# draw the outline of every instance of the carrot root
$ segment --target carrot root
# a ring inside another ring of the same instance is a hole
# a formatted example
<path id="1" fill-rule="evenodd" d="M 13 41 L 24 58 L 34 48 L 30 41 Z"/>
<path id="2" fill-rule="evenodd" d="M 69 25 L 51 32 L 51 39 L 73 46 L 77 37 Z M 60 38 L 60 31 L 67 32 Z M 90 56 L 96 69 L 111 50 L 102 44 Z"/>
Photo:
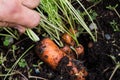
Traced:
<path id="1" fill-rule="evenodd" d="M 40 43 L 37 44 L 36 48 L 36 52 L 40 58 L 42 60 L 46 63 L 53 69 L 55 70 L 61 66 L 59 65 L 63 65 L 61 63 L 65 60 L 62 60 L 66 57 L 68 60 L 67 65 L 66 63 L 66 67 L 70 67 L 70 70 L 68 71 L 70 75 L 72 75 L 76 76 L 75 80 L 85 80 L 86 75 L 87 77 L 87 72 L 85 68 L 81 62 L 72 58 L 67 55 L 65 55 L 67 54 L 63 52 L 52 40 L 48 38 L 43 39 Z M 64 65 L 63 67 L 65 67 Z"/>

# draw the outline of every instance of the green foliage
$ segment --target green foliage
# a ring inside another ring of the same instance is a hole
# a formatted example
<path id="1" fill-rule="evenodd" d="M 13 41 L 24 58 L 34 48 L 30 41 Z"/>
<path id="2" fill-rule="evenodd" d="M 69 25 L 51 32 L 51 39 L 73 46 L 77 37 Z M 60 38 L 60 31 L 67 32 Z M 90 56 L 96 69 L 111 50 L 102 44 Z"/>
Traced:
<path id="1" fill-rule="evenodd" d="M 38 36 L 30 29 L 27 28 L 26 31 L 26 33 L 31 40 L 35 42 L 39 41 L 40 40 Z"/>
<path id="2" fill-rule="evenodd" d="M 116 9 L 118 6 L 118 4 L 114 5 L 116 6 L 112 6 L 110 5 L 105 8 L 112 10 Z"/>
<path id="3" fill-rule="evenodd" d="M 63 33 L 67 33 L 68 34 L 75 40 L 76 44 L 79 44 L 77 39 L 77 35 L 74 33 L 72 33 L 68 30 L 71 29 L 74 31 L 74 29 L 78 29 L 77 25 L 81 25 L 78 27 L 82 27 L 83 29 L 80 31 L 82 32 L 84 28 L 84 30 L 88 31 L 86 32 L 89 33 L 94 41 L 95 41 L 95 38 L 90 30 L 87 25 L 83 18 L 79 13 L 77 10 L 77 9 L 74 8 L 71 2 L 72 1 L 64 0 L 41 0 L 41 2 L 40 6 L 36 9 L 40 12 L 41 18 L 40 26 L 38 27 L 42 27 L 43 30 L 48 33 L 49 37 L 53 39 L 58 45 L 62 47 L 63 45 L 63 43 L 61 41 L 61 36 Z M 90 17 L 89 13 L 87 11 L 84 7 L 79 0 L 77 0 L 75 1 L 79 3 L 77 4 L 80 4 L 85 11 L 88 16 Z M 92 20 L 92 19 L 93 18 L 89 19 Z"/>
<path id="4" fill-rule="evenodd" d="M 50 37 L 51 38 L 60 46 L 61 46 L 62 48 L 63 44 L 60 39 L 61 35 L 61 34 L 66 32 L 67 33 L 73 37 L 73 40 L 74 38 L 77 44 L 78 42 L 76 38 L 75 34 L 70 33 L 69 28 L 72 28 L 72 30 L 74 26 L 73 25 L 74 23 L 72 19 L 71 20 L 71 15 L 70 15 L 68 10 L 62 2 L 63 1 L 51 0 L 41 0 L 41 4 L 39 8 L 37 8 L 41 10 L 40 13 L 43 13 L 45 13 L 45 15 L 43 14 L 43 18 L 42 16 L 43 19 L 41 20 L 40 27 L 41 27 L 47 32 Z M 46 15 L 47 13 L 47 17 Z M 67 22 L 67 26 L 66 24 Z M 42 11 L 44 12 L 41 12 Z M 42 21 L 43 20 L 43 23 Z"/>
<path id="5" fill-rule="evenodd" d="M 41 7 L 45 12 L 45 14 L 46 12 L 48 16 L 48 20 L 53 23 L 57 20 L 59 23 L 60 17 L 58 15 L 58 11 L 57 4 L 56 6 L 53 0 L 41 0 Z"/>
<path id="6" fill-rule="evenodd" d="M 5 40 L 4 42 L 3 40 L 3 45 L 6 46 L 8 46 L 10 44 L 9 41 L 10 40 Z"/>
<path id="7" fill-rule="evenodd" d="M 19 39 L 19 35 L 17 31 L 15 30 L 10 29 L 12 28 L 7 27 L 3 27 L 4 30 L 13 38 L 17 40 Z"/>
<path id="8" fill-rule="evenodd" d="M 18 63 L 19 67 L 24 68 L 26 67 L 27 63 L 25 60 L 26 59 L 21 59 Z"/>
<path id="9" fill-rule="evenodd" d="M 118 28 L 118 23 L 114 20 L 110 22 L 110 24 L 112 27 L 114 31 L 120 31 L 119 26 Z"/>
<path id="10" fill-rule="evenodd" d="M 8 36 L 7 35 L 4 39 L 3 44 L 5 46 L 9 46 L 12 42 L 13 44 L 13 38 Z"/>
<path id="11" fill-rule="evenodd" d="M 110 58 L 114 61 L 115 65 L 115 67 L 109 79 L 109 80 L 113 80 L 112 79 L 115 73 L 119 68 L 120 70 L 120 62 L 116 60 L 116 57 L 112 55 L 109 55 Z"/>
<path id="12" fill-rule="evenodd" d="M 12 72 L 20 61 L 22 59 L 24 58 L 23 57 L 27 54 L 25 53 L 29 53 L 27 52 L 32 49 L 34 46 L 33 44 L 32 46 L 31 46 L 20 56 L 12 66 L 8 71 L 3 80 L 7 80 L 5 79 L 9 76 L 10 72 L 11 74 Z M 23 65 L 27 65 L 27 64 L 24 60 L 22 62 L 26 63 Z M 22 65 L 21 62 L 20 64 Z"/>
<path id="13" fill-rule="evenodd" d="M 120 18 L 120 15 L 116 9 L 118 6 L 118 4 L 114 5 L 116 6 L 112 6 L 110 5 L 106 7 L 107 9 L 112 10 L 116 13 L 119 18 Z"/>
<path id="14" fill-rule="evenodd" d="M 96 20 L 96 18 L 98 15 L 95 10 L 90 9 L 89 13 L 92 19 L 95 20 Z"/>
<path id="15" fill-rule="evenodd" d="M 0 55 L 0 65 L 3 65 L 6 60 L 6 56 L 5 55 L 4 57 L 2 52 Z"/>
<path id="16" fill-rule="evenodd" d="M 89 9 L 91 10 L 88 10 L 89 15 L 91 16 L 92 20 L 96 20 L 96 18 L 98 15 L 95 10 Z M 79 11 L 78 10 L 79 14 L 83 17 L 83 20 L 85 16 L 89 16 L 85 13 L 87 12 L 82 12 L 82 13 Z M 90 19 L 89 18 L 89 20 L 90 20 Z"/>
<path id="17" fill-rule="evenodd" d="M 15 45 L 12 45 L 10 50 L 12 53 L 15 60 L 16 60 L 16 58 L 15 51 L 19 49 L 20 48 Z"/>
<path id="18" fill-rule="evenodd" d="M 118 4 L 114 5 L 116 6 L 112 6 L 110 5 L 106 7 L 106 8 L 115 12 L 119 18 L 120 20 L 120 15 L 116 9 L 118 6 Z M 115 31 L 120 31 L 119 26 L 118 28 L 118 23 L 114 20 L 110 22 L 110 24 L 114 30 Z"/>

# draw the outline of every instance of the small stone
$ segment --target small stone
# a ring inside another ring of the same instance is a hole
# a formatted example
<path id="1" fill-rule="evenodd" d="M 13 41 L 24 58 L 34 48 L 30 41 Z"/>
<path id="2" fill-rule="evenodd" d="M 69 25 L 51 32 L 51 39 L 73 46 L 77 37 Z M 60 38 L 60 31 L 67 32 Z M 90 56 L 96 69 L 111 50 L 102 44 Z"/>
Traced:
<path id="1" fill-rule="evenodd" d="M 12 44 L 14 41 L 15 40 L 11 37 L 9 40 L 10 43 Z"/>
<path id="2" fill-rule="evenodd" d="M 97 29 L 97 25 L 95 23 L 91 23 L 89 26 L 90 30 L 94 30 Z"/>
<path id="3" fill-rule="evenodd" d="M 112 39 L 111 38 L 109 34 L 105 34 L 105 38 L 108 40 Z"/>
<path id="4" fill-rule="evenodd" d="M 120 53 L 118 53 L 118 56 L 120 56 Z"/>
<path id="5" fill-rule="evenodd" d="M 37 74 L 41 73 L 40 72 L 38 68 L 35 68 L 35 73 Z"/>

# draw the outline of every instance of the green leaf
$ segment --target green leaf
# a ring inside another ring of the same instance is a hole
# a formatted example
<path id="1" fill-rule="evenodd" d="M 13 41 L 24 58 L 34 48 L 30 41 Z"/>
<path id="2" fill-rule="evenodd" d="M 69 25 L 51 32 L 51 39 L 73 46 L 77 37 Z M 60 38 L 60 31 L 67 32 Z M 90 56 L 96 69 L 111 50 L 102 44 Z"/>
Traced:
<path id="1" fill-rule="evenodd" d="M 4 39 L 3 44 L 4 46 L 8 46 L 14 42 L 12 41 L 14 41 L 12 37 L 6 36 Z"/>
<path id="2" fill-rule="evenodd" d="M 28 63 L 24 60 L 26 59 L 21 59 L 18 64 L 20 66 L 18 67 L 25 68 L 27 64 Z"/>

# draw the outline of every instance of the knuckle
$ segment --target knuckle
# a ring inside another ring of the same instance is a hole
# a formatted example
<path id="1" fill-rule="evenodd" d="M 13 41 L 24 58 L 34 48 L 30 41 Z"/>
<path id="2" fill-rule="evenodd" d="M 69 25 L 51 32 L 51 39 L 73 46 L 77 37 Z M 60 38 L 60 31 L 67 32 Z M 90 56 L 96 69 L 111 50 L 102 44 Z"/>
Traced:
<path id="1" fill-rule="evenodd" d="M 37 14 L 33 16 L 34 18 L 33 17 L 34 21 L 33 20 L 29 27 L 32 28 L 36 27 L 36 25 L 37 27 L 40 22 L 40 16 L 41 15 Z"/>

